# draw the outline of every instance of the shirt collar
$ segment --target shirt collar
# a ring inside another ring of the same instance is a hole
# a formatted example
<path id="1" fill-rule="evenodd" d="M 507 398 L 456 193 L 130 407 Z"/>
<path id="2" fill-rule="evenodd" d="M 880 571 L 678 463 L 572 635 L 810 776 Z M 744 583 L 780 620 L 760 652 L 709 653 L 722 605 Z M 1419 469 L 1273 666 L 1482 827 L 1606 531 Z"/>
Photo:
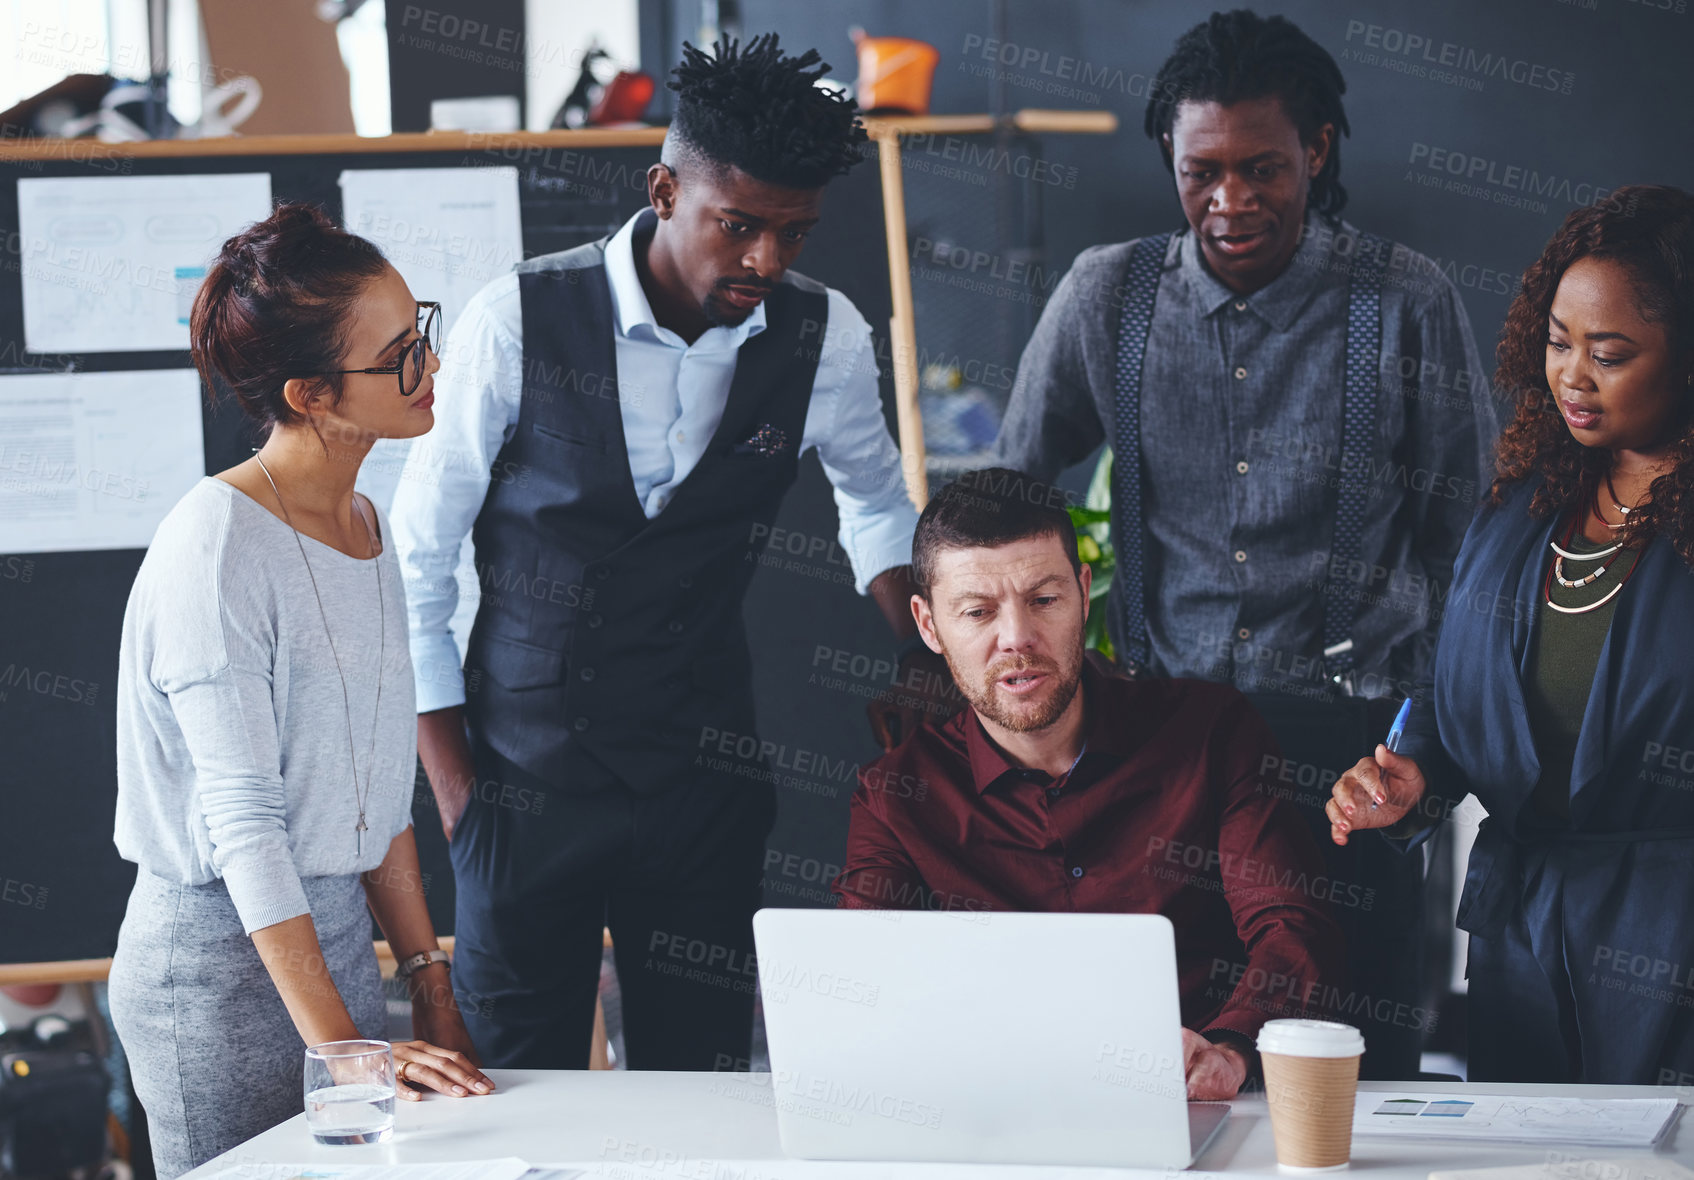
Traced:
<path id="1" fill-rule="evenodd" d="M 1083 698 L 1085 710 L 1084 741 L 1079 761 L 1103 755 L 1121 759 L 1132 752 L 1135 745 L 1128 718 L 1115 716 L 1106 679 L 1085 657 L 1082 667 L 1079 691 Z M 1006 776 L 1046 778 L 1038 772 L 1030 772 L 1011 763 L 987 735 L 974 708 L 964 713 L 964 726 L 972 783 L 979 796 Z"/>
<path id="2" fill-rule="evenodd" d="M 634 259 L 634 239 L 637 234 L 650 234 L 658 220 L 651 207 L 639 211 L 623 224 L 607 243 L 604 262 L 613 308 L 613 318 L 617 334 L 622 338 L 655 340 L 686 347 L 678 336 L 658 325 L 639 278 Z M 762 300 L 742 323 L 734 327 L 712 327 L 700 339 L 705 340 L 714 333 L 722 333 L 727 347 L 736 348 L 766 328 L 766 308 Z"/>
<path id="3" fill-rule="evenodd" d="M 1262 289 L 1245 296 L 1232 291 L 1213 275 L 1203 263 L 1196 234 L 1190 229 L 1178 238 L 1178 265 L 1207 317 L 1239 302 L 1259 315 L 1279 331 L 1287 331 L 1315 292 L 1332 278 L 1327 262 L 1338 241 L 1357 236 L 1350 225 L 1336 231 L 1318 222 L 1314 213 L 1308 211 L 1299 245 L 1285 270 Z"/>

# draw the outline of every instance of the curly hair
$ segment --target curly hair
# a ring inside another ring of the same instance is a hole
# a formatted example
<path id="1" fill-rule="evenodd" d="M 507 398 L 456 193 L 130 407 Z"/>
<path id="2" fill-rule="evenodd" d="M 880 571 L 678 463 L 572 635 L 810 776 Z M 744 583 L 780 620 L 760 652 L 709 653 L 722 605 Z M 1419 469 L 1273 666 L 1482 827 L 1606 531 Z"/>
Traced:
<path id="1" fill-rule="evenodd" d="M 1294 23 L 1280 16 L 1262 17 L 1247 9 L 1216 13 L 1184 34 L 1156 74 L 1144 120 L 1144 133 L 1159 146 L 1167 171 L 1174 175 L 1174 161 L 1163 140 L 1172 131 L 1178 106 L 1184 102 L 1214 102 L 1225 105 L 1276 95 L 1297 128 L 1302 144 L 1309 144 L 1323 125 L 1332 123 L 1337 130 L 1324 165 L 1310 185 L 1309 203 L 1320 214 L 1333 221 L 1347 204 L 1347 192 L 1340 182 L 1340 138 L 1351 133 L 1342 100 L 1347 84 L 1333 57 Z"/>
<path id="2" fill-rule="evenodd" d="M 1685 365 L 1694 365 L 1694 196 L 1670 186 L 1622 187 L 1593 204 L 1570 212 L 1538 260 L 1525 271 L 1520 290 L 1509 310 L 1498 349 L 1495 385 L 1515 397 L 1515 414 L 1502 433 L 1496 448 L 1496 477 L 1489 492 L 1492 503 L 1499 504 L 1510 487 L 1539 475 L 1541 481 L 1530 502 L 1530 514 L 1543 519 L 1585 506 L 1610 468 L 1611 454 L 1604 448 L 1582 446 L 1570 433 L 1545 377 L 1550 309 L 1562 276 L 1571 265 L 1584 258 L 1608 259 L 1622 265 L 1632 278 L 1639 312 L 1649 322 L 1665 324 L 1670 347 Z M 1649 501 L 1631 511 L 1619 538 L 1634 549 L 1662 532 L 1682 560 L 1694 567 L 1694 412 L 1694 396 L 1686 396 L 1681 432 L 1668 449 L 1673 468 L 1651 482 Z"/>
<path id="3" fill-rule="evenodd" d="M 685 41 L 683 60 L 668 87 L 678 92 L 678 104 L 666 145 L 678 154 L 722 166 L 733 166 L 757 180 L 792 188 L 816 189 L 860 162 L 867 135 L 857 118 L 857 105 L 850 97 L 814 85 L 830 69 L 814 48 L 794 58 L 781 52 L 776 34 L 764 34 L 742 46 L 731 37 L 717 41 L 710 56 Z"/>

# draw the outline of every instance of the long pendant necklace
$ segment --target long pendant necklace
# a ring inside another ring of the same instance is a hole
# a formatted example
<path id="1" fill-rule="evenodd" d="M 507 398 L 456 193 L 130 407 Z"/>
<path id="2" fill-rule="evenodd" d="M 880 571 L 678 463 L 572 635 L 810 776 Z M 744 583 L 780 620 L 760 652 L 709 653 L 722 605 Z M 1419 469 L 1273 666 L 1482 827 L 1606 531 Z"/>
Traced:
<path id="1" fill-rule="evenodd" d="M 383 599 L 380 558 L 376 553 L 374 532 L 355 496 L 353 504 L 366 528 L 373 564 L 376 568 L 377 593 L 379 605 L 379 658 L 377 668 L 377 690 L 370 744 L 367 754 L 365 782 L 361 790 L 358 772 L 348 690 L 312 568 L 303 545 L 298 528 L 294 526 L 285 504 L 265 463 L 255 450 L 254 455 L 271 485 L 288 524 L 293 531 L 312 586 L 342 689 L 357 812 L 356 834 L 356 856 L 362 859 L 362 836 L 367 829 L 366 808 L 374 760 L 374 744 L 379 721 L 386 638 L 385 603 Z"/>

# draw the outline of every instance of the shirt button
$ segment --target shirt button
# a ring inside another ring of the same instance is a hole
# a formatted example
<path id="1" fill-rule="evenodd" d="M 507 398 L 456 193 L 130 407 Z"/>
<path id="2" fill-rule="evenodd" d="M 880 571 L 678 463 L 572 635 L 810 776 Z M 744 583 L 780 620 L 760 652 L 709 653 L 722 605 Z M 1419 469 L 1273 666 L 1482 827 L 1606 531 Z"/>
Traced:
<path id="1" fill-rule="evenodd" d="M 1238 311 L 1245 311 L 1248 305 L 1246 301 L 1236 301 L 1233 306 Z"/>
<path id="2" fill-rule="evenodd" d="M 1050 787 L 1046 789 L 1046 794 L 1049 799 L 1057 799 L 1061 793 L 1061 789 L 1057 787 Z"/>
<path id="3" fill-rule="evenodd" d="M 574 729 L 578 732 L 583 732 L 589 729 L 590 725 L 590 720 L 585 717 L 577 717 L 573 723 Z"/>
<path id="4" fill-rule="evenodd" d="M 1246 640 L 1251 637 L 1251 631 L 1247 628 L 1243 627 L 1238 629 L 1237 634 L 1239 639 Z"/>
<path id="5" fill-rule="evenodd" d="M 1244 475 L 1248 473 L 1249 469 L 1248 461 L 1242 460 L 1237 462 L 1236 467 L 1236 471 L 1240 474 Z"/>
<path id="6" fill-rule="evenodd" d="M 1232 556 L 1237 563 L 1245 563 L 1247 559 L 1247 555 L 1244 550 L 1237 549 Z"/>
<path id="7" fill-rule="evenodd" d="M 1237 367 L 1234 371 L 1234 375 L 1237 380 L 1245 379 L 1247 375 L 1247 370 L 1243 367 Z"/>
<path id="8" fill-rule="evenodd" d="M 683 575 L 678 582 L 679 587 L 686 589 L 693 587 L 693 578 L 689 575 Z"/>
<path id="9" fill-rule="evenodd" d="M 685 433 L 679 430 L 676 434 L 676 441 L 681 442 L 685 441 Z"/>
<path id="10" fill-rule="evenodd" d="M 1071 867 L 1070 872 L 1073 878 L 1079 879 L 1083 877 L 1085 873 L 1085 871 L 1083 867 L 1079 865 Z"/>
<path id="11" fill-rule="evenodd" d="M 679 621 L 673 620 L 668 625 L 668 630 L 674 634 L 680 634 L 684 629 L 684 625 Z"/>
<path id="12" fill-rule="evenodd" d="M 612 571 L 609 566 L 601 566 L 596 569 L 595 574 L 596 578 L 603 581 L 611 576 Z"/>
<path id="13" fill-rule="evenodd" d="M 589 617 L 587 621 L 590 628 L 597 628 L 601 626 L 603 622 L 603 617 L 598 614 L 594 614 Z"/>
<path id="14" fill-rule="evenodd" d="M 594 680 L 596 673 L 594 667 L 585 667 L 580 670 L 580 676 L 583 681 L 590 682 Z"/>

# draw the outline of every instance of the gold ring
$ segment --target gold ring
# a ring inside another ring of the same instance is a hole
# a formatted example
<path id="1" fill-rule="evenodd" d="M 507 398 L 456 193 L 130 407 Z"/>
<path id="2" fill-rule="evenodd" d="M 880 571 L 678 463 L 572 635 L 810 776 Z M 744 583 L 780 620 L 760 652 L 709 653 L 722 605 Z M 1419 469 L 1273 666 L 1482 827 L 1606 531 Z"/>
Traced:
<path id="1" fill-rule="evenodd" d="M 401 1061 L 396 1075 L 398 1080 L 402 1081 L 406 1081 L 406 1071 L 410 1063 L 409 1061 Z"/>

